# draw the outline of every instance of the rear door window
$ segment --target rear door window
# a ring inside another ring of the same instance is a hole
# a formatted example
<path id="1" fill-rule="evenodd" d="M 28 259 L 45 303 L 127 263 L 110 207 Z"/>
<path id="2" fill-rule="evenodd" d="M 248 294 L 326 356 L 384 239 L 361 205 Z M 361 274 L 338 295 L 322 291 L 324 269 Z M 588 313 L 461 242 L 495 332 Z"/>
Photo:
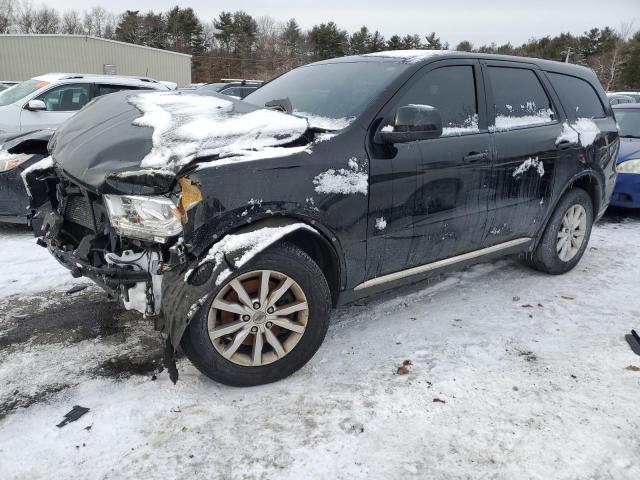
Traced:
<path id="1" fill-rule="evenodd" d="M 560 98 L 560 100 L 567 110 L 567 114 L 571 116 L 575 115 L 576 118 L 601 118 L 606 116 L 604 108 L 594 88 L 586 81 L 579 78 L 568 75 L 547 72 L 550 82 Z"/>
<path id="2" fill-rule="evenodd" d="M 53 88 L 36 98 L 43 101 L 48 111 L 62 112 L 77 111 L 84 107 L 91 98 L 91 85 L 75 83 L 73 84 L 61 85 Z"/>
<path id="3" fill-rule="evenodd" d="M 443 136 L 457 135 L 478 132 L 478 111 L 475 80 L 473 66 L 467 65 L 463 66 L 449 66 L 438 68 L 429 72 L 409 89 L 400 99 L 397 106 L 416 105 L 427 105 L 437 108 L 442 118 L 443 130 Z"/>
<path id="4" fill-rule="evenodd" d="M 493 96 L 493 105 L 495 118 L 492 129 L 497 131 L 525 127 L 529 127 L 554 122 L 555 118 L 550 101 L 540 81 L 533 70 L 521 68 L 489 66 L 488 70 Z"/>

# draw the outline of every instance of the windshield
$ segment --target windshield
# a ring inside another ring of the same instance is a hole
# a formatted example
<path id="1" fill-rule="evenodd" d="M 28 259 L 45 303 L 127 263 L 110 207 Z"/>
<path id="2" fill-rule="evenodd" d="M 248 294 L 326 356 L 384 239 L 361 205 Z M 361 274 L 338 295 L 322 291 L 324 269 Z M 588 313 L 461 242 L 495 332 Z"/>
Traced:
<path id="1" fill-rule="evenodd" d="M 16 102 L 30 94 L 48 85 L 48 82 L 36 79 L 32 79 L 21 83 L 11 88 L 0 93 L 0 106 L 6 106 Z"/>
<path id="2" fill-rule="evenodd" d="M 398 62 L 355 62 L 312 65 L 298 68 L 287 73 L 260 88 L 243 99 L 259 107 L 270 101 L 288 98 L 291 102 L 295 114 L 307 117 L 311 126 L 329 130 L 336 130 L 344 128 L 363 112 L 369 102 L 389 84 L 408 65 Z"/>
<path id="3" fill-rule="evenodd" d="M 615 111 L 616 118 L 619 126 L 619 133 L 621 137 L 640 138 L 640 109 L 637 110 L 633 109 L 620 109 Z"/>

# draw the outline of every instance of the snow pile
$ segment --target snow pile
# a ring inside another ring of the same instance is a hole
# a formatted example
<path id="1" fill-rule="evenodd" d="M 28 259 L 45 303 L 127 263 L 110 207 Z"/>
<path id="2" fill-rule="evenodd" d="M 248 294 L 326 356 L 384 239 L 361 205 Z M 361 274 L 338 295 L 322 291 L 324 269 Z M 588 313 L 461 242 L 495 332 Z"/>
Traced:
<path id="1" fill-rule="evenodd" d="M 592 145 L 600 131 L 596 123 L 591 119 L 581 118 L 570 124 L 566 120 L 563 124 L 563 130 L 556 140 L 556 145 L 565 141 L 576 144 L 580 144 L 583 148 Z"/>
<path id="2" fill-rule="evenodd" d="M 32 233 L 23 227 L 0 226 L 0 265 L 2 265 L 2 273 L 0 277 L 0 298 L 15 295 L 22 296 L 48 290 L 63 291 L 74 285 L 86 283 L 92 283 L 87 279 L 74 279 L 68 270 L 59 264 L 46 249 L 38 246 Z"/>
<path id="3" fill-rule="evenodd" d="M 385 218 L 383 217 L 377 217 L 375 221 L 375 228 L 380 231 L 384 230 L 386 228 L 387 224 L 387 222 Z"/>
<path id="4" fill-rule="evenodd" d="M 453 53 L 449 50 L 394 50 L 390 51 L 386 51 L 370 53 L 362 55 L 366 57 L 380 57 L 401 59 L 407 63 L 414 63 L 436 56 L 442 55 L 448 53 Z M 454 53 L 460 53 L 459 51 Z"/>
<path id="5" fill-rule="evenodd" d="M 170 92 L 154 92 L 137 95 L 129 98 L 129 102 L 144 114 L 134 121 L 134 125 L 153 128 L 152 142 L 154 147 L 141 163 L 141 168 L 180 168 L 200 156 L 250 156 L 254 159 L 265 157 L 255 157 L 257 150 L 281 146 L 300 138 L 308 128 L 308 123 L 305 119 L 266 109 L 257 110 L 247 113 L 236 113 L 233 102 L 222 98 Z"/>
<path id="6" fill-rule="evenodd" d="M 594 225 L 590 247 L 576 268 L 564 276 L 543 275 L 522 267 L 516 259 L 493 262 L 336 308 L 322 347 L 303 369 L 277 383 L 249 388 L 226 387 L 209 380 L 185 359 L 177 360 L 181 379 L 173 386 L 165 370 L 152 382 L 151 373 L 116 379 L 92 373 L 105 361 L 142 355 L 158 334 L 149 323 L 135 318 L 125 323 L 127 332 L 78 342 L 42 343 L 27 341 L 0 350 L 0 378 L 4 400 L 13 401 L 16 390 L 41 400 L 26 408 L 13 409 L 0 422 L 0 469 L 2 480 L 53 478 L 71 480 L 93 478 L 125 479 L 156 478 L 164 472 L 185 472 L 195 478 L 306 480 L 366 480 L 435 478 L 522 479 L 640 478 L 637 404 L 640 373 L 625 369 L 640 362 L 623 340 L 640 312 L 637 284 L 640 256 L 635 248 L 640 234 L 640 215 L 630 221 Z M 92 409 L 85 416 L 61 429 L 55 426 L 74 404 Z M 94 313 L 87 307 L 86 316 L 68 324 L 69 331 L 81 329 Z M 395 373 L 405 359 L 413 366 L 405 376 Z"/>
<path id="7" fill-rule="evenodd" d="M 210 262 L 214 262 L 214 269 L 220 265 L 223 260 L 229 260 L 235 269 L 241 268 L 256 255 L 287 235 L 297 230 L 304 229 L 318 233 L 313 228 L 303 223 L 295 223 L 290 225 L 279 227 L 265 227 L 249 232 L 238 234 L 230 234 L 225 236 L 211 247 L 204 258 L 199 262 L 198 267 Z M 219 285 L 231 274 L 231 270 L 225 269 L 216 280 L 216 284 Z M 234 258 L 226 257 L 236 252 L 241 252 L 241 256 Z M 185 282 L 188 280 L 192 272 L 190 269 L 185 275 Z"/>
<path id="8" fill-rule="evenodd" d="M 332 193 L 345 194 L 345 195 L 359 193 L 367 196 L 368 190 L 368 176 L 365 171 L 361 171 L 356 158 L 352 157 L 348 162 L 349 169 L 338 169 L 340 170 L 331 169 L 316 176 L 313 180 L 316 192 L 328 194 Z"/>
<path id="9" fill-rule="evenodd" d="M 536 169 L 541 178 L 545 172 L 543 162 L 538 159 L 538 157 L 532 158 L 530 157 L 523 162 L 513 173 L 513 177 L 516 177 L 523 174 L 523 173 L 532 168 Z"/>

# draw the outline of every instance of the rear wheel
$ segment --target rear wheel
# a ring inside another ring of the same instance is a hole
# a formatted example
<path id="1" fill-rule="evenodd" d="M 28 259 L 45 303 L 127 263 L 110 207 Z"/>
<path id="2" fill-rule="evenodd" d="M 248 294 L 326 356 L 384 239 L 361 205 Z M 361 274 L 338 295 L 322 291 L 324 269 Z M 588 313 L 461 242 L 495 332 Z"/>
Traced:
<path id="1" fill-rule="evenodd" d="M 591 198 L 587 192 L 579 188 L 575 188 L 566 193 L 557 206 L 536 249 L 527 259 L 527 263 L 534 269 L 552 274 L 563 274 L 574 268 L 581 258 L 587 246 L 593 223 L 593 206 Z"/>
<path id="2" fill-rule="evenodd" d="M 210 296 L 193 319 L 182 340 L 182 345 L 186 355 L 201 372 L 215 380 L 229 385 L 244 386 L 264 384 L 282 379 L 302 367 L 314 354 L 322 343 L 328 326 L 330 303 L 329 287 L 321 270 L 310 257 L 300 250 L 288 244 L 280 244 L 269 249 L 223 282 Z"/>

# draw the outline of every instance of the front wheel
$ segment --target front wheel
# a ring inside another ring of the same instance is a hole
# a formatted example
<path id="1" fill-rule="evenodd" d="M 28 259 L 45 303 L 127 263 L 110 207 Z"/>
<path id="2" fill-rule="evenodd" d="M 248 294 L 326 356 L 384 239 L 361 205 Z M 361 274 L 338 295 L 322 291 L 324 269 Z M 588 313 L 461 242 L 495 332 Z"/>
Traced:
<path id="1" fill-rule="evenodd" d="M 559 203 L 549 221 L 542 238 L 534 251 L 526 260 L 531 267 L 537 270 L 552 274 L 563 274 L 574 268 L 581 258 L 587 246 L 593 223 L 593 203 L 588 193 L 580 188 L 574 188 L 565 194 Z"/>
<path id="2" fill-rule="evenodd" d="M 326 279 L 317 264 L 305 253 L 290 244 L 279 244 L 270 248 L 224 281 L 222 285 L 216 288 L 192 320 L 182 339 L 182 346 L 187 356 L 202 373 L 219 382 L 235 386 L 251 386 L 277 381 L 300 369 L 315 353 L 322 343 L 328 327 L 330 304 L 330 292 Z"/>

